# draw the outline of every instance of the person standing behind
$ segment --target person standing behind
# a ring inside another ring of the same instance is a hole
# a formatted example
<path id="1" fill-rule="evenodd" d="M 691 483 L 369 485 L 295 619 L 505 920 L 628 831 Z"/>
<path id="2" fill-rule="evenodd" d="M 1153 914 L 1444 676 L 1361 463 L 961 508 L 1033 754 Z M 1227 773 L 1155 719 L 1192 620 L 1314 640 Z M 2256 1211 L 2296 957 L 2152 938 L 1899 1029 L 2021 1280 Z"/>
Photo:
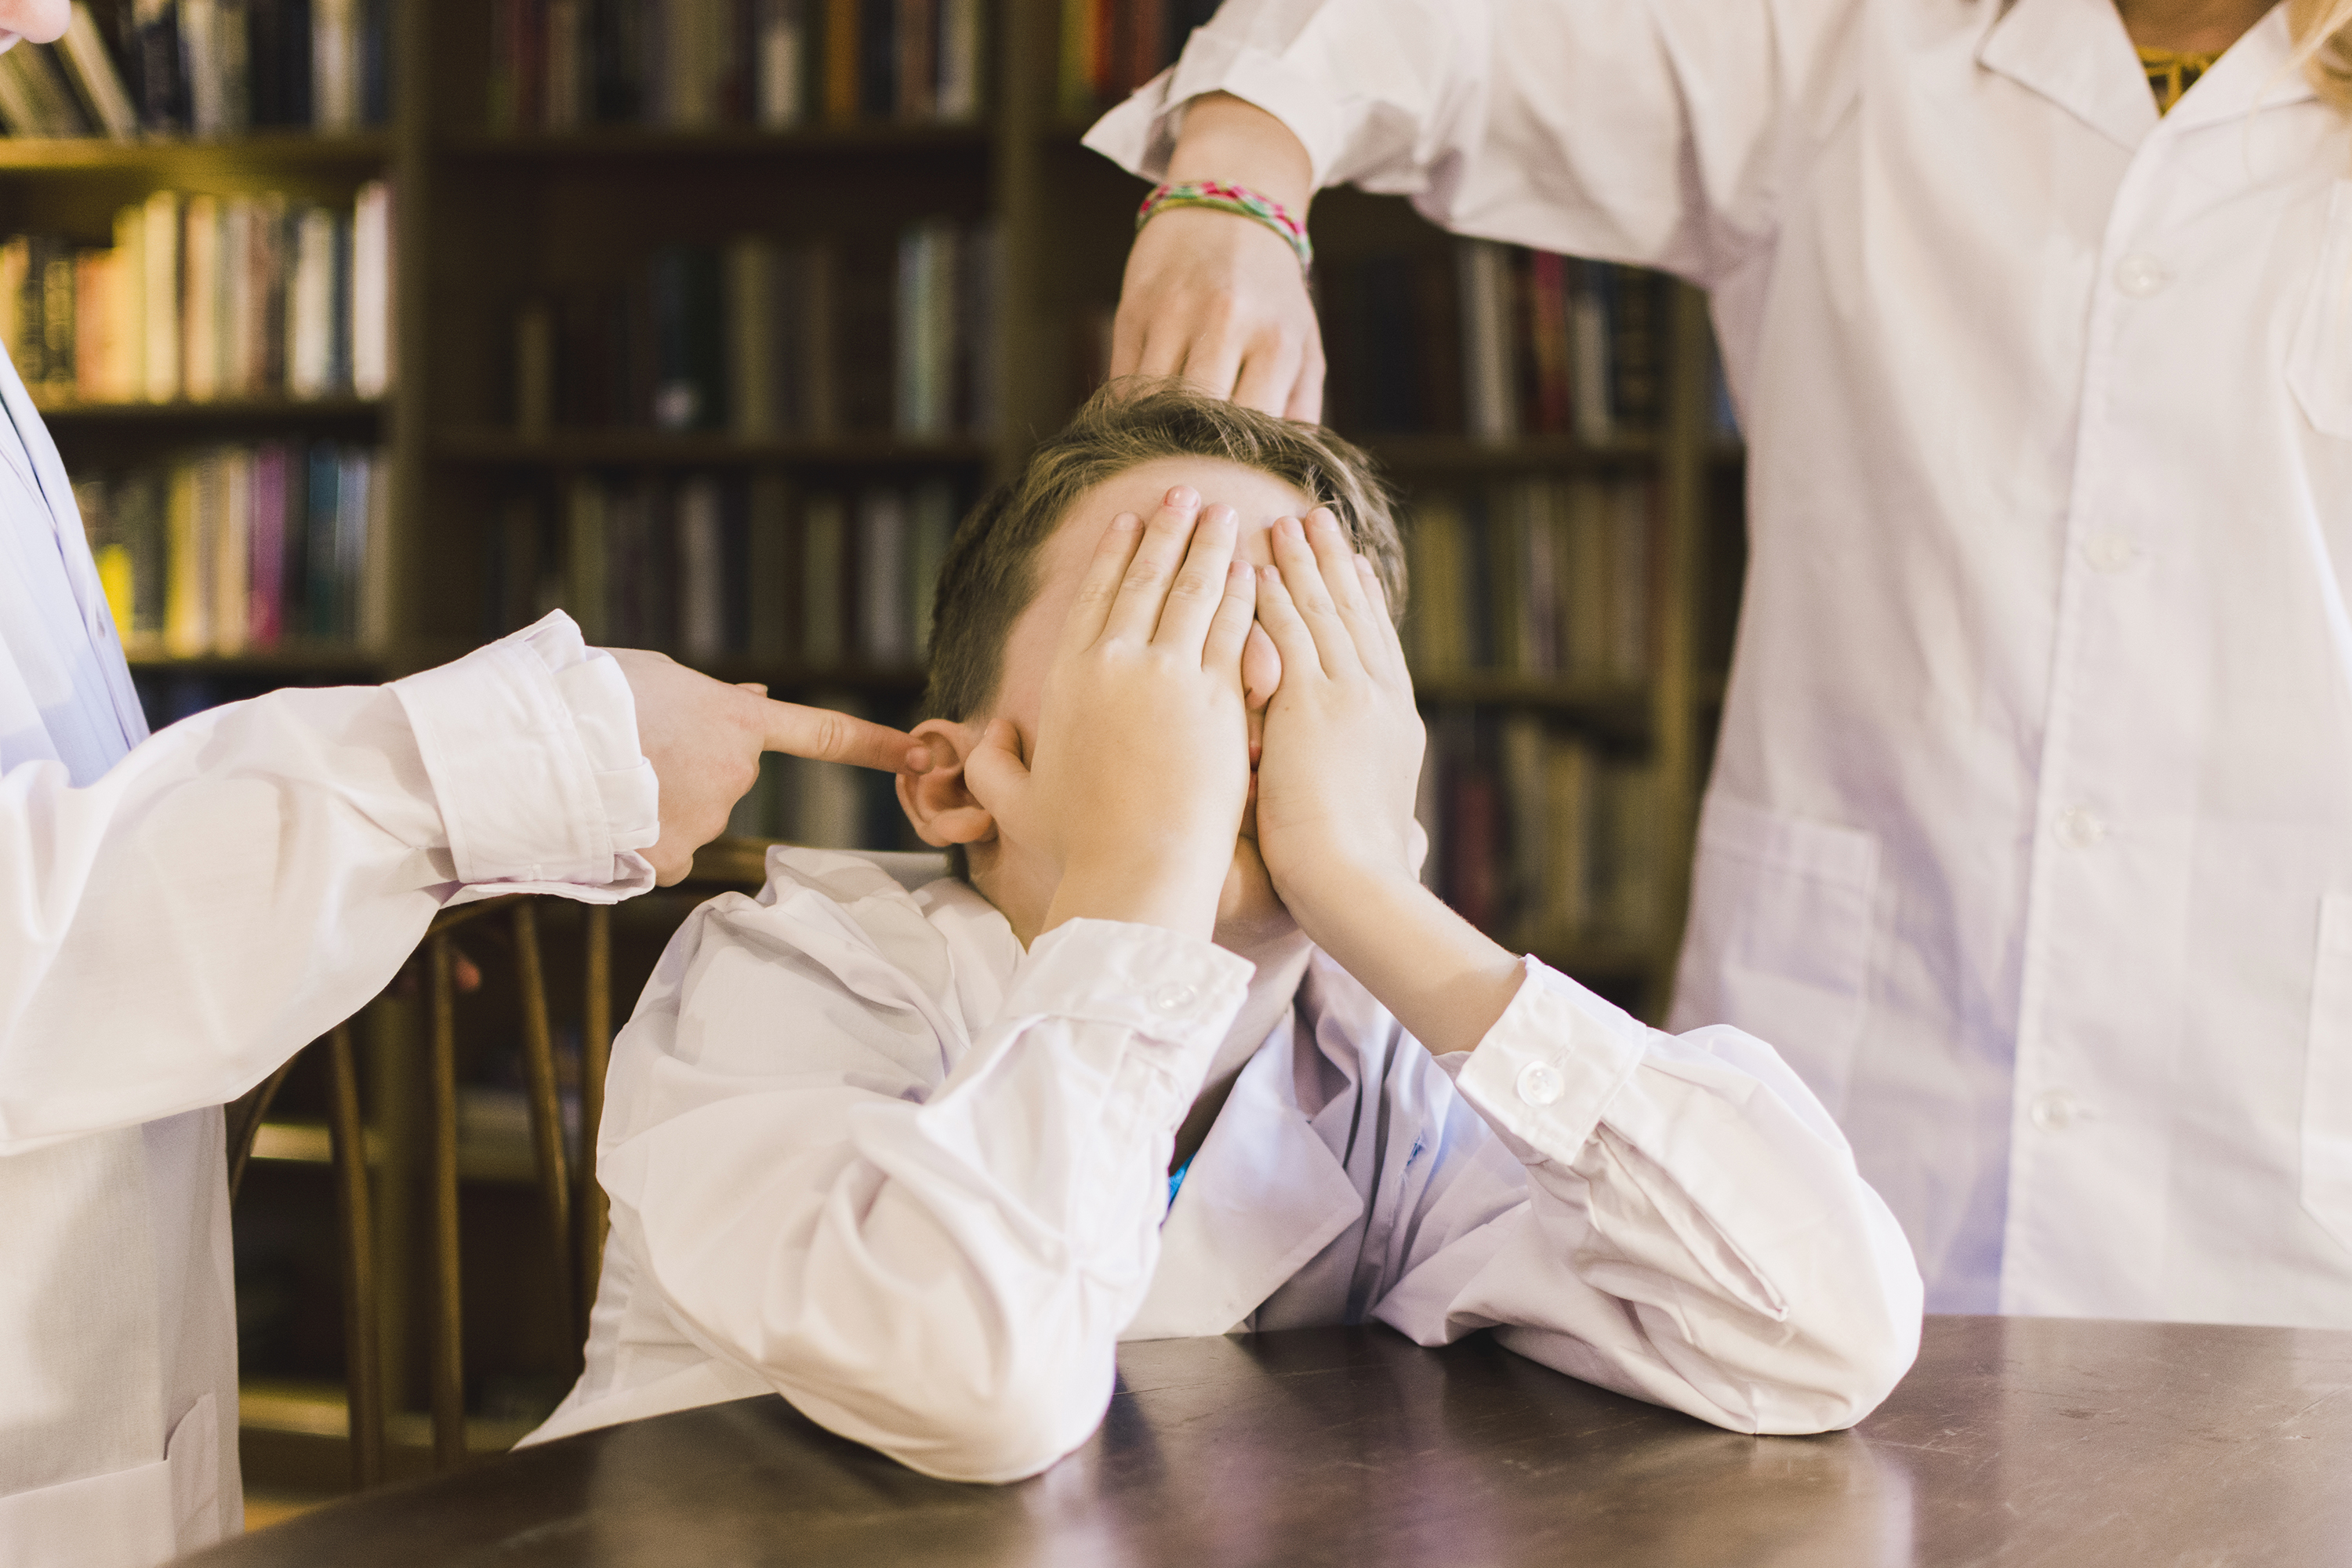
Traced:
<path id="1" fill-rule="evenodd" d="M 1316 415 L 1322 360 L 1286 218 L 1332 183 L 1402 195 L 1454 231 L 1667 269 L 1706 289 L 1749 442 L 1750 567 L 1670 1028 L 1724 1021 L 1775 1042 L 1837 1117 L 1917 1250 L 1933 1310 L 2352 1327 L 2352 0 L 1231 0 L 1170 70 L 1096 126 L 1087 143 L 1149 177 L 1245 185 L 1287 213 L 1214 210 L 1197 188 L 1175 191 L 1135 241 L 1115 331 L 1114 372 L 1175 373 L 1265 409 Z"/>
<path id="2" fill-rule="evenodd" d="M 384 687 L 285 691 L 199 714 L 150 739 L 57 451 L 12 364 L 0 355 L 0 1568 L 146 1568 L 241 1529 L 235 1336 L 222 1106 L 382 989 L 444 906 L 515 891 L 610 902 L 681 877 L 752 781 L 763 747 L 895 770 L 911 764 L 909 736 L 844 716 L 772 701 L 640 651 L 590 649 L 562 613 L 452 664 Z M 0 48 L 62 34 L 68 0 L 0 0 Z"/>

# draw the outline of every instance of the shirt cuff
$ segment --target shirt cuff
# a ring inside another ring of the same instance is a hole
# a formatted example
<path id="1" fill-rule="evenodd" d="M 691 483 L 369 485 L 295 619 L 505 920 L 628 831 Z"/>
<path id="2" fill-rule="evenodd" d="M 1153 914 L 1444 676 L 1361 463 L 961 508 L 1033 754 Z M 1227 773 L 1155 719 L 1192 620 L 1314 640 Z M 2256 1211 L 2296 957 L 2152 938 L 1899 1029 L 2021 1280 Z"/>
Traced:
<path id="1" fill-rule="evenodd" d="M 409 720 L 439 807 L 457 878 L 471 898 L 521 892 L 558 893 L 595 902 L 614 901 L 654 886 L 653 866 L 638 852 L 659 839 L 658 781 L 639 750 L 633 696 L 617 662 L 603 650 L 587 647 L 574 621 L 558 610 L 535 625 L 454 661 L 391 684 Z"/>
<path id="2" fill-rule="evenodd" d="M 1614 1096 L 1641 1063 L 1650 1031 L 1645 1025 L 1532 958 L 1525 959 L 1525 978 L 1512 1003 L 1455 1074 L 1455 1084 L 1491 1127 L 1505 1134 L 1524 1163 L 1546 1159 L 1565 1165 L 1579 1157 Z"/>
<path id="3" fill-rule="evenodd" d="M 1318 189 L 1344 150 L 1344 121 L 1324 84 L 1316 76 L 1282 57 L 1207 29 L 1195 30 L 1176 65 L 1160 73 L 1098 121 L 1084 136 L 1082 143 L 1144 178 L 1162 180 L 1181 128 L 1184 109 L 1192 99 L 1213 91 L 1225 91 L 1271 113 L 1297 137 L 1310 155 L 1314 186 Z"/>
<path id="4" fill-rule="evenodd" d="M 1155 926 L 1081 918 L 1067 921 L 1036 940 L 1017 970 L 1003 1010 L 1004 1016 L 1060 1016 L 1126 1028 L 1143 1040 L 1181 1047 L 1202 1045 L 1212 1050 L 1233 1027 L 1255 965 L 1206 941 Z"/>

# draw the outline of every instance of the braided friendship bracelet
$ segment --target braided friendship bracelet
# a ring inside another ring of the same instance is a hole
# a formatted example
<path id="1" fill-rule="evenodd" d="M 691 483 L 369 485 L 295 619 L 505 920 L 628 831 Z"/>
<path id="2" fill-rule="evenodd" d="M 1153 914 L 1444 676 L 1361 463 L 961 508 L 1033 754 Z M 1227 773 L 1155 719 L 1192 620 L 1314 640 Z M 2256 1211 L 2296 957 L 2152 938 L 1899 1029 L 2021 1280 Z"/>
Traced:
<path id="1" fill-rule="evenodd" d="M 1198 206 L 1229 213 L 1256 220 L 1282 237 L 1297 254 L 1303 271 L 1311 269 L 1314 251 L 1304 224 L 1276 202 L 1245 187 L 1211 181 L 1183 184 L 1161 184 L 1152 190 L 1139 207 L 1136 224 L 1138 231 L 1157 213 L 1173 207 Z"/>

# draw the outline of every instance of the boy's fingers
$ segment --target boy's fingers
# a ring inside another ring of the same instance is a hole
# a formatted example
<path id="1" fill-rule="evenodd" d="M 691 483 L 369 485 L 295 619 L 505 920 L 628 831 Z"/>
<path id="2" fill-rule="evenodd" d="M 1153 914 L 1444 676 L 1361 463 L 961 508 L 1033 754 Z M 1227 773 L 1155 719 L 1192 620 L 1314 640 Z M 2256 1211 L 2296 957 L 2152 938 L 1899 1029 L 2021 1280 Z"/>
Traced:
<path id="1" fill-rule="evenodd" d="M 1171 489 L 1160 507 L 1146 523 L 1103 626 L 1104 635 L 1150 641 L 1156 632 L 1172 582 L 1186 554 L 1201 503 L 1197 492 L 1181 484 Z"/>
<path id="2" fill-rule="evenodd" d="M 1239 675 L 1242 655 L 1255 618 L 1256 572 L 1244 562 L 1228 561 L 1222 596 L 1213 614 L 1202 648 L 1202 668 L 1219 671 L 1233 669 Z"/>
<path id="3" fill-rule="evenodd" d="M 964 759 L 963 777 L 974 798 L 1002 823 L 1009 813 L 1017 817 L 1019 795 L 1027 784 L 1030 771 L 1020 753 L 1018 729 L 1008 720 L 1000 718 L 990 721 L 979 742 Z"/>
<path id="4" fill-rule="evenodd" d="M 1064 652 L 1087 647 L 1100 637 L 1140 538 L 1141 521 L 1130 512 L 1115 515 L 1102 535 L 1075 596 L 1064 626 L 1062 646 Z"/>
<path id="5" fill-rule="evenodd" d="M 1312 637 L 1318 668 L 1333 677 L 1361 666 L 1354 633 L 1333 601 L 1318 559 L 1299 519 L 1279 518 L 1272 531 L 1272 550 L 1289 597 Z M 1290 661 L 1290 649 L 1283 648 L 1286 668 Z"/>
<path id="6" fill-rule="evenodd" d="M 839 712 L 761 698 L 764 721 L 762 750 L 785 752 L 801 757 L 844 763 L 893 773 L 921 772 L 929 765 L 929 746 L 899 731 Z"/>
<path id="7" fill-rule="evenodd" d="M 1391 678 L 1410 681 L 1410 672 L 1402 644 L 1401 636 L 1387 602 L 1385 587 L 1369 556 L 1360 554 L 1355 557 L 1355 566 L 1361 579 L 1373 625 L 1370 629 L 1372 647 L 1378 650 L 1379 664 Z"/>
<path id="8" fill-rule="evenodd" d="M 1335 607 L 1344 616 L 1360 615 L 1366 606 L 1361 580 L 1354 567 L 1356 552 L 1344 529 L 1329 508 L 1317 507 L 1305 519 L 1305 531 Z"/>
<path id="9" fill-rule="evenodd" d="M 1173 649 L 1199 650 L 1228 590 L 1228 570 L 1234 552 L 1239 521 L 1231 507 L 1212 506 L 1201 513 L 1183 563 L 1169 590 L 1154 636 L 1154 641 Z"/>
<path id="10" fill-rule="evenodd" d="M 1266 565 L 1257 569 L 1255 618 L 1275 645 L 1281 658 L 1286 686 L 1293 671 L 1321 670 L 1322 667 L 1313 634 L 1301 616 L 1278 566 Z"/>

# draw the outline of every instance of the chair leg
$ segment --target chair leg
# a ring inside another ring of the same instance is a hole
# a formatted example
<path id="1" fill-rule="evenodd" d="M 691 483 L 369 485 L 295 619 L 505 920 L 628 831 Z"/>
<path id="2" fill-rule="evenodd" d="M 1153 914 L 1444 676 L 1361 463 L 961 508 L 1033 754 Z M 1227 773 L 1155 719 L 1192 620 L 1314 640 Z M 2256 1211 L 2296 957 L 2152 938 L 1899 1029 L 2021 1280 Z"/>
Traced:
<path id="1" fill-rule="evenodd" d="M 353 1489 L 368 1490 L 383 1481 L 384 1420 L 367 1140 L 361 1114 L 352 1032 L 349 1023 L 336 1026 L 330 1037 L 331 1087 L 330 1130 L 342 1234 L 348 1426 Z"/>
<path id="2" fill-rule="evenodd" d="M 429 983 L 432 1016 L 430 1107 L 434 1123 L 432 1182 L 435 1252 L 435 1327 L 430 1379 L 436 1468 L 443 1471 L 463 1465 L 466 1456 L 457 1193 L 457 1124 L 455 1069 L 454 960 L 448 935 L 436 931 L 429 940 Z"/>
<path id="3" fill-rule="evenodd" d="M 280 1089 L 302 1053 L 297 1051 L 258 1085 L 226 1108 L 227 1183 L 232 1205 L 236 1200 L 260 1128 Z"/>
<path id="4" fill-rule="evenodd" d="M 575 1345 L 584 1340 L 584 1330 L 572 1289 L 571 1200 L 548 1007 L 534 900 L 524 898 L 513 907 L 513 922 L 522 1008 L 522 1048 L 538 1181 L 548 1218 L 554 1275 L 573 1328 Z"/>
<path id="5" fill-rule="evenodd" d="M 607 1219 L 607 1200 L 596 1176 L 596 1158 L 611 1043 L 611 908 L 604 904 L 585 908 L 585 980 L 582 1037 L 582 1117 L 576 1212 L 579 1226 L 579 1302 L 583 1324 L 597 1291 Z"/>

